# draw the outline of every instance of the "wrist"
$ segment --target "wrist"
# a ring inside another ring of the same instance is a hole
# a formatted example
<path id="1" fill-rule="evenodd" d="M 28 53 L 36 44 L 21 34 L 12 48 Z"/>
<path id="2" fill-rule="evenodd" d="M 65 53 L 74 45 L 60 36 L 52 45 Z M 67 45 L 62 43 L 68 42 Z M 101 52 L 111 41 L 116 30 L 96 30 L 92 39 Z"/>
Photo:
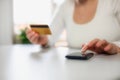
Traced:
<path id="1" fill-rule="evenodd" d="M 120 41 L 113 42 L 114 46 L 115 44 L 117 48 L 117 53 L 120 53 Z"/>
<path id="2" fill-rule="evenodd" d="M 43 48 L 49 48 L 50 47 L 48 43 L 48 42 L 45 43 L 40 46 Z"/>
<path id="3" fill-rule="evenodd" d="M 117 47 L 117 53 L 120 53 L 120 47 Z"/>

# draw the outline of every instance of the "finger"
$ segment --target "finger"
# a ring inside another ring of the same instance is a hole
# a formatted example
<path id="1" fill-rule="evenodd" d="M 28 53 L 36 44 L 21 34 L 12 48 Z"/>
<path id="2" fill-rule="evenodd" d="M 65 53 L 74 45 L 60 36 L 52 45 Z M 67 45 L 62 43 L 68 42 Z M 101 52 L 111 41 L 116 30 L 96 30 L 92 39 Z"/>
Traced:
<path id="1" fill-rule="evenodd" d="M 85 45 L 86 44 L 82 44 L 82 49 Z"/>
<path id="2" fill-rule="evenodd" d="M 81 51 L 84 53 L 90 48 L 94 47 L 94 46 L 99 40 L 100 39 L 95 39 L 89 42 L 90 43 L 85 44 Z"/>
<path id="3" fill-rule="evenodd" d="M 112 47 L 113 47 L 112 44 L 108 44 L 104 49 L 104 51 L 108 52 L 111 51 Z"/>
<path id="4" fill-rule="evenodd" d="M 31 39 L 35 34 L 36 33 L 32 31 L 32 32 L 27 35 L 27 38 L 31 40 Z"/>
<path id="5" fill-rule="evenodd" d="M 32 32 L 32 30 L 30 29 L 26 29 L 25 33 L 28 34 Z"/>
<path id="6" fill-rule="evenodd" d="M 101 40 L 97 42 L 96 47 L 101 48 L 99 47 L 103 48 L 109 43 L 105 40 Z"/>
<path id="7" fill-rule="evenodd" d="M 31 30 L 31 29 L 30 25 L 26 25 L 25 30 L 25 31 L 30 30 Z"/>
<path id="8" fill-rule="evenodd" d="M 39 38 L 39 36 L 37 34 L 36 37 L 34 40 L 35 44 L 36 44 L 40 43 Z"/>
<path id="9" fill-rule="evenodd" d="M 32 36 L 30 40 L 31 42 L 36 44 L 37 42 L 38 44 L 38 40 L 39 36 L 36 34 L 33 35 L 35 36 Z"/>
<path id="10" fill-rule="evenodd" d="M 88 43 L 89 48 L 90 47 L 92 47 L 96 45 L 96 44 L 99 40 L 100 39 L 95 39 L 91 41 Z"/>
<path id="11" fill-rule="evenodd" d="M 96 46 L 97 42 L 101 41 L 99 39 L 95 39 L 91 41 L 86 45 L 88 46 L 83 47 L 83 51 L 84 53 L 88 50 L 97 51 L 97 47 Z"/>
<path id="12" fill-rule="evenodd" d="M 84 54 L 87 50 L 89 48 L 87 44 L 86 44 L 82 47 L 81 52 Z"/>

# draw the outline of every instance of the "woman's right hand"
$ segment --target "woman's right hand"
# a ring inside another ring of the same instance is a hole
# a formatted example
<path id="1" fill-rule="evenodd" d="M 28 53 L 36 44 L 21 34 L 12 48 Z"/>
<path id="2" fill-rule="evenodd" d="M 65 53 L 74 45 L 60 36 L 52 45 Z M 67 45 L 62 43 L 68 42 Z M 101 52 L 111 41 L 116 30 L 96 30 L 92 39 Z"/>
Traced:
<path id="1" fill-rule="evenodd" d="M 48 43 L 48 37 L 46 36 L 40 35 L 30 29 L 27 29 L 26 31 L 26 35 L 30 42 L 34 44 L 39 44 L 44 46 L 45 45 Z"/>

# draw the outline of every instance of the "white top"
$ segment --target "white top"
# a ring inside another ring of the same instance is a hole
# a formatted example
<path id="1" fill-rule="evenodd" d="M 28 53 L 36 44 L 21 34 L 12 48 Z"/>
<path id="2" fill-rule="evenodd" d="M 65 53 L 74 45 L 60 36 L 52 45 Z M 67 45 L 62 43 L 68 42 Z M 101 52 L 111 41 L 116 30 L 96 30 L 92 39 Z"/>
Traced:
<path id="1" fill-rule="evenodd" d="M 96 38 L 103 39 L 108 40 L 106 41 L 112 42 L 119 41 L 120 39 L 120 0 L 98 0 L 98 4 L 96 13 L 93 19 L 89 22 L 85 24 L 78 24 L 74 22 L 73 17 L 74 7 L 75 5 L 73 1 L 75 0 L 66 0 L 59 8 L 56 13 L 54 17 L 50 26 L 52 33 L 52 37 L 51 35 L 50 41 L 51 45 L 56 41 L 63 30 L 65 27 L 67 32 L 67 37 L 68 45 L 71 47 L 77 48 L 81 48 L 81 45 L 90 41 Z"/>

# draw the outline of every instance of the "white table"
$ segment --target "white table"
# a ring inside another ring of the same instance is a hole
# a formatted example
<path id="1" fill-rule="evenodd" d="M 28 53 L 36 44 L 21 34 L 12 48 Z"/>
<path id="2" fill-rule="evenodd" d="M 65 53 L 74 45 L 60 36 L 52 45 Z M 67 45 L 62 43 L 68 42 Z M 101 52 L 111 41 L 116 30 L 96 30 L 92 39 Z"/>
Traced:
<path id="1" fill-rule="evenodd" d="M 120 54 L 109 56 L 101 55 L 97 55 L 95 56 L 91 59 L 87 61 L 73 60 L 69 60 L 65 58 L 65 55 L 73 51 L 78 51 L 64 47 L 52 48 L 48 50 L 41 50 L 39 46 L 35 45 L 15 45 L 13 46 L 0 46 L 0 80 L 117 80 L 120 76 Z"/>

